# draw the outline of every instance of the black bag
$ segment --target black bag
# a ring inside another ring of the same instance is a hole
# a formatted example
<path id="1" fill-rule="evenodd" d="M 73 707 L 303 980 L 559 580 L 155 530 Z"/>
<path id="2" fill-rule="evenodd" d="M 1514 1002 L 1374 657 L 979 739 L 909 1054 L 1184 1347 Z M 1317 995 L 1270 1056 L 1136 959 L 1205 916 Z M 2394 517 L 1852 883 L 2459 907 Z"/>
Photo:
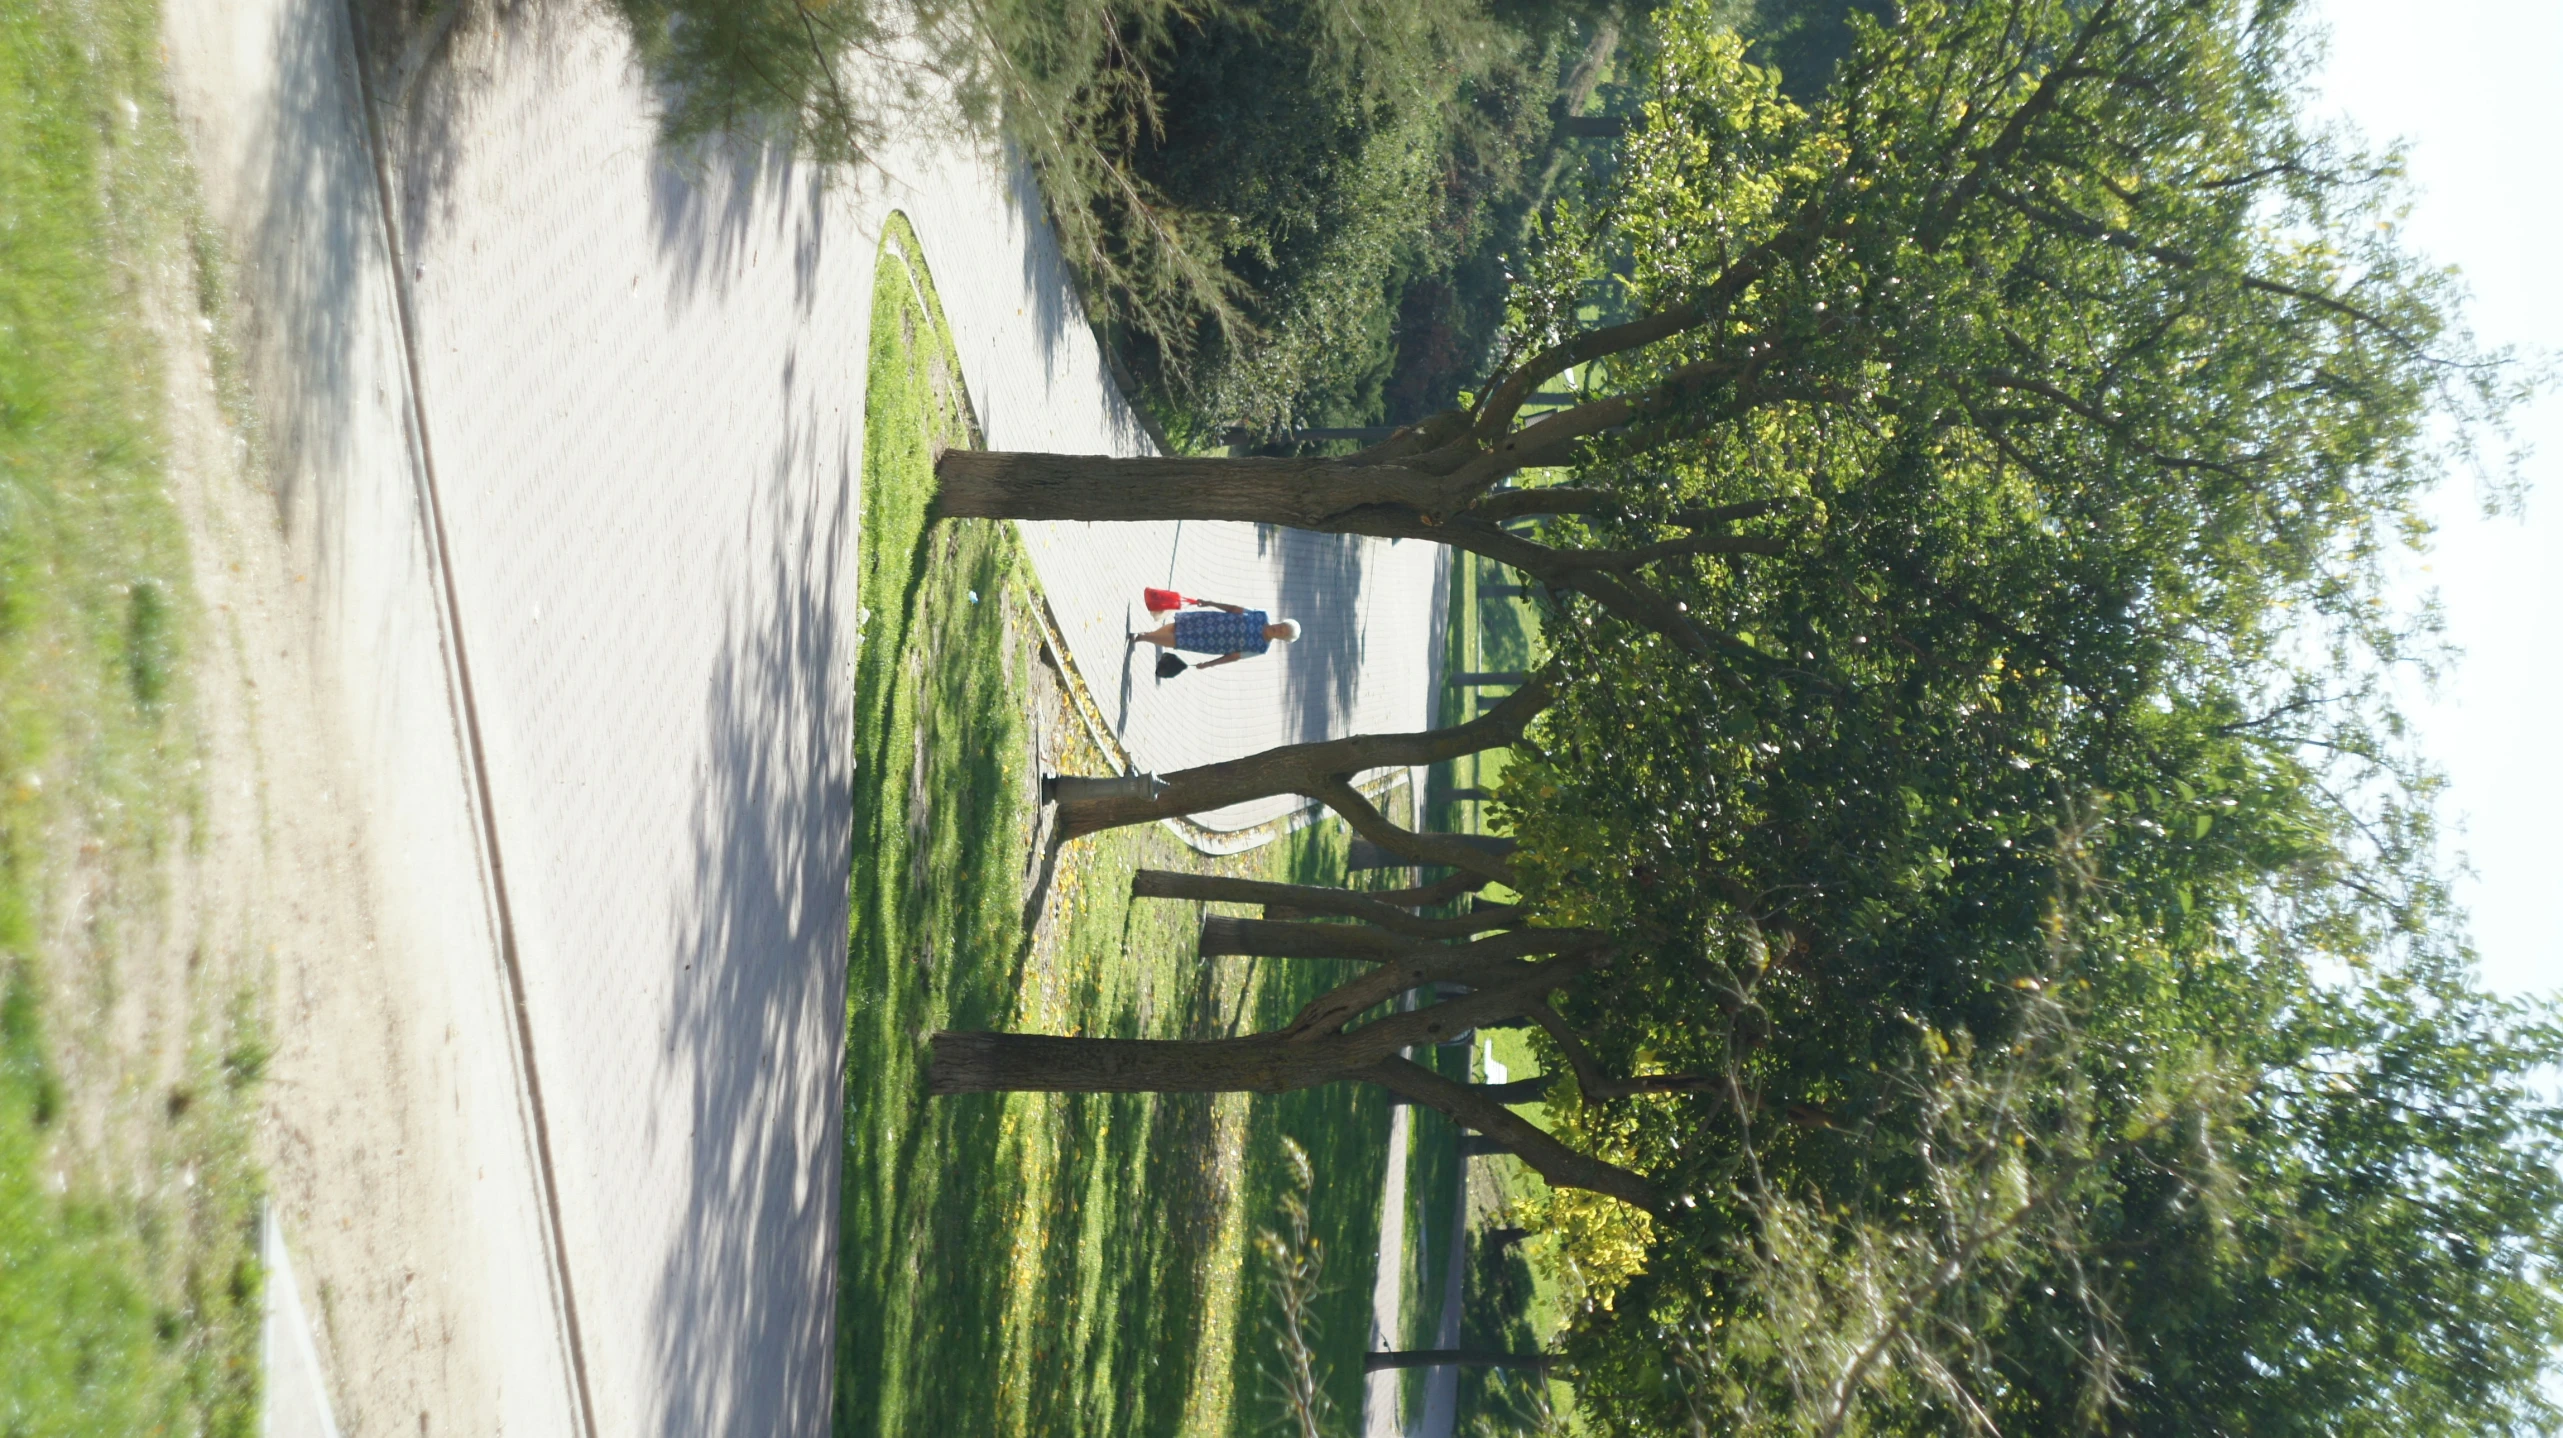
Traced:
<path id="1" fill-rule="evenodd" d="M 1174 652 L 1161 652 L 1156 662 L 1156 674 L 1159 679 L 1166 679 L 1174 677 L 1185 671 L 1190 666 Z"/>

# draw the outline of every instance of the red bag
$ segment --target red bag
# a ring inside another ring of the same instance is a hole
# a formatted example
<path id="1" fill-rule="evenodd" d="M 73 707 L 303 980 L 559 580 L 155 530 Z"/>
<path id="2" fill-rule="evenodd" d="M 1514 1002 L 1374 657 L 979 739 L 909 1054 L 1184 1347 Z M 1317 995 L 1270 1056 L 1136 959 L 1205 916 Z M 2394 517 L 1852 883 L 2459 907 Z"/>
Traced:
<path id="1" fill-rule="evenodd" d="M 1152 613 L 1160 613 L 1182 609 L 1192 602 L 1179 593 L 1170 589 L 1148 587 L 1143 590 L 1145 607 Z"/>

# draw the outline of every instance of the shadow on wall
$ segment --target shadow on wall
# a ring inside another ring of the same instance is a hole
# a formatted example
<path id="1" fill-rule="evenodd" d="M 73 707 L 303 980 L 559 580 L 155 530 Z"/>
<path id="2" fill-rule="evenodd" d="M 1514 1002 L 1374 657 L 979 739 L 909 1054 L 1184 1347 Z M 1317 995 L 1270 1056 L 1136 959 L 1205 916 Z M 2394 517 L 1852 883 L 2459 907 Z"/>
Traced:
<path id="1" fill-rule="evenodd" d="M 850 550 L 856 489 L 852 453 L 816 460 L 807 430 L 779 443 L 763 502 L 779 531 L 759 593 L 741 594 L 707 693 L 709 743 L 692 816 L 695 874 L 690 900 L 674 916 L 679 961 L 662 1079 L 684 1107 L 660 1122 L 689 1124 L 690 1135 L 665 1138 L 691 1155 L 685 1222 L 662 1269 L 651 1314 L 661 1412 L 655 1427 L 670 1438 L 821 1432 L 826 1427 L 833 1345 L 834 1250 L 843 1092 L 842 1062 L 811 1063 L 812 1052 L 838 1052 L 843 1035 L 850 788 L 836 560 Z M 793 474 L 808 474 L 811 493 L 790 494 Z"/>

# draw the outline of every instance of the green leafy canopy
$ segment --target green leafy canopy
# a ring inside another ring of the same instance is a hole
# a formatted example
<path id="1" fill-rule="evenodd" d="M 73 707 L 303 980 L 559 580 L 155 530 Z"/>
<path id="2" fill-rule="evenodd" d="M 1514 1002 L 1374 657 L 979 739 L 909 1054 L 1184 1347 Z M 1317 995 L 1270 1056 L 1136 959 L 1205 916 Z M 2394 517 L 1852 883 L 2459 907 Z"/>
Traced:
<path id="1" fill-rule="evenodd" d="M 2414 501 L 2496 427 L 2518 376 L 2456 325 L 2453 283 L 2401 247 L 2396 163 L 2302 119 L 2306 50 L 2289 7 L 2197 0 L 1909 5 L 1886 26 L 1865 22 L 1831 89 L 1802 109 L 1694 4 L 1666 12 L 1654 91 L 1610 202 L 1563 216 L 1515 316 L 1516 374 L 1567 367 L 1596 423 L 1530 444 L 1586 502 L 1543 536 L 1628 557 L 1666 625 L 1563 592 L 1549 631 L 1561 688 L 1504 783 L 1525 897 L 1549 920 L 1623 935 L 1624 957 L 1557 1000 L 1589 1063 L 1618 1073 L 1724 1072 L 1728 1085 L 1580 1105 L 1561 1132 L 1694 1198 L 1652 1225 L 1647 1269 L 1578 1327 L 1588 1407 L 1628 1431 L 1689 1432 L 1711 1412 L 1795 1430 L 2093 1426 L 2161 1431 L 2480 1431 L 2548 1417 L 2535 1383 L 2556 1325 L 2556 1117 L 2527 1080 L 2563 1052 L 2540 1016 L 2474 994 L 2429 829 L 2427 774 L 2398 750 L 2383 678 L 2431 637 L 2380 599 L 2379 556 L 2421 532 Z M 1950 1134 L 2014 1133 L 2023 1211 L 1974 1249 Z M 1904 1353 L 1841 1405 L 1805 1387 L 1809 1344 Z M 1786 544 L 1776 559 L 1677 551 L 1674 538 L 1720 507 Z M 1925 1288 L 1904 1320 L 1842 1307 L 1901 1274 Z M 1784 1322 L 1783 1292 L 1832 1295 L 1831 1319 Z M 1980 1277 L 1927 1279 L 1962 1249 Z"/>

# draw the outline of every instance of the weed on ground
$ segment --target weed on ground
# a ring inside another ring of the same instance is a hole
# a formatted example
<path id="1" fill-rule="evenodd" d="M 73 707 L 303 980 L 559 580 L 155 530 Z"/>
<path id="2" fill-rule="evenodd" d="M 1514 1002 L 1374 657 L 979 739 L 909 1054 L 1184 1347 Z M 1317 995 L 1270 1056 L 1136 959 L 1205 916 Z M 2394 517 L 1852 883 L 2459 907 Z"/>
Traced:
<path id="1" fill-rule="evenodd" d="M 256 1330 L 261 1281 L 250 1240 L 255 1188 L 248 1147 L 249 1092 L 260 1066 L 247 999 L 188 1017 L 174 1071 L 138 1062 L 116 1018 L 144 981 L 127 951 L 151 925 L 173 847 L 184 844 L 195 746 L 184 663 L 194 613 L 179 522 L 163 488 L 159 358 L 141 301 L 145 267 L 186 261 L 187 182 L 158 70 L 157 10 L 134 0 L 27 0 L 0 8 L 0 1433 L 249 1433 L 257 1420 Z"/>

